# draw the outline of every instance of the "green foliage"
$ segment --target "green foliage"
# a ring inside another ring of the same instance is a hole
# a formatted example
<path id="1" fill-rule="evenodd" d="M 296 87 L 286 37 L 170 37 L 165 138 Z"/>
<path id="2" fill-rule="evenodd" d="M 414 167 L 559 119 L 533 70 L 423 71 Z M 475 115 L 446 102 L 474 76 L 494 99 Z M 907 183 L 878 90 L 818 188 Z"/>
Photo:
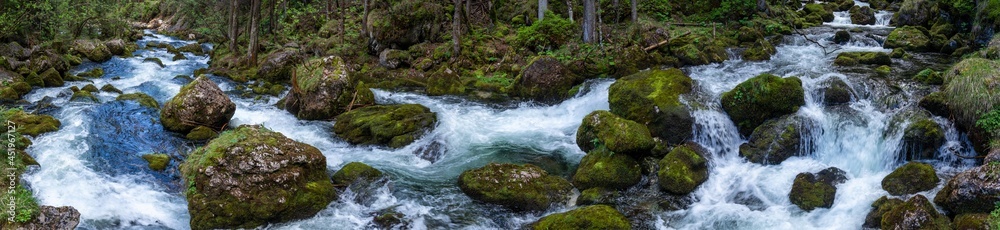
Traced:
<path id="1" fill-rule="evenodd" d="M 544 20 L 538 20 L 530 26 L 519 28 L 514 42 L 523 47 L 528 47 L 538 51 L 555 49 L 572 39 L 575 34 L 576 26 L 568 20 L 560 17 L 548 10 Z"/>
<path id="2" fill-rule="evenodd" d="M 994 109 L 983 115 L 976 121 L 976 126 L 988 132 L 995 137 L 1000 135 L 1000 109 Z"/>
<path id="3" fill-rule="evenodd" d="M 750 19 L 756 11 L 756 0 L 722 0 L 720 7 L 716 8 L 711 11 L 710 16 L 713 21 L 724 21 L 739 20 Z"/>
<path id="4" fill-rule="evenodd" d="M 998 202 L 994 204 L 996 208 L 990 213 L 990 216 L 988 222 L 991 230 L 992 229 L 1000 229 L 1000 202 Z M 995 162 L 990 162 L 993 163 Z"/>
<path id="5" fill-rule="evenodd" d="M 44 1 L 26 0 L 5 0 L 0 2 L 4 7 L 18 10 L 6 10 L 0 14 L 0 38 L 6 38 L 29 37 L 44 41 L 55 39 L 71 39 L 79 37 L 90 37 L 103 38 L 122 37 L 130 35 L 131 27 L 128 23 L 129 19 L 149 18 L 158 7 L 158 1 L 145 1 L 141 2 L 127 1 L 97 0 L 48 0 Z"/>
<path id="6" fill-rule="evenodd" d="M 670 19 L 670 12 L 673 11 L 669 0 L 648 0 L 646 1 L 639 1 L 637 10 L 641 13 L 644 13 L 650 17 L 658 21 L 666 21 Z"/>
<path id="7" fill-rule="evenodd" d="M 0 196 L 5 201 L 0 203 L 0 210 L 4 210 L 0 215 L 0 221 L 5 221 L 9 219 L 9 213 L 5 211 L 11 208 L 9 201 L 10 197 L 14 197 L 13 208 L 15 211 L 14 221 L 18 223 L 23 223 L 32 219 L 38 212 L 38 205 L 30 190 L 23 186 L 23 182 L 20 179 L 22 174 L 27 168 L 26 161 L 34 161 L 31 159 L 24 159 L 27 155 L 23 151 L 30 143 L 18 132 L 5 132 L 0 138 L 0 142 L 3 146 L 12 147 L 0 152 L 4 156 L 0 160 L 0 168 L 7 169 L 14 169 L 16 184 L 13 194 L 8 194 L 6 187 L 0 190 Z M 5 128 L 7 123 L 14 115 L 24 112 L 19 108 L 4 108 L 0 107 L 0 122 L 4 122 Z M 4 176 L 3 183 L 6 184 L 10 183 L 8 178 Z"/>

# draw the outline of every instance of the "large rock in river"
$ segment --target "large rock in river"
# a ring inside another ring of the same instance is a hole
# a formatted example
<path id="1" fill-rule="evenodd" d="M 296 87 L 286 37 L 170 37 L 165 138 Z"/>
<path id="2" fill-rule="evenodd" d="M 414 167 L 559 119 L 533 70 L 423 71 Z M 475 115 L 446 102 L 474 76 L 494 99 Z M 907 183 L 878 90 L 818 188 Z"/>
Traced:
<path id="1" fill-rule="evenodd" d="M 1000 201 L 1000 164 L 996 163 L 988 163 L 983 165 L 958 174 L 950 179 L 944 187 L 935 195 L 934 202 L 950 213 L 953 214 L 976 213 L 989 213 L 995 209 L 995 204 Z"/>
<path id="2" fill-rule="evenodd" d="M 688 93 L 692 90 L 692 79 L 676 68 L 665 70 L 651 70 L 638 73 L 620 79 L 611 85 L 609 89 L 609 97 L 610 111 L 619 116 L 645 125 L 649 128 L 651 135 L 665 141 L 670 144 L 679 144 L 692 136 L 692 125 L 694 121 L 689 110 L 680 100 L 680 95 Z"/>
<path id="3" fill-rule="evenodd" d="M 904 131 L 903 141 L 902 139 L 903 151 L 900 153 L 903 154 L 902 159 L 907 160 L 914 160 L 933 159 L 938 150 L 945 142 L 944 130 L 935 122 L 929 118 L 922 117 L 908 125 Z"/>
<path id="4" fill-rule="evenodd" d="M 767 120 L 796 112 L 800 106 L 805 105 L 804 93 L 801 80 L 796 77 L 785 78 L 765 73 L 752 78 L 736 86 L 733 90 L 723 93 L 721 100 L 723 108 L 737 126 L 742 136 L 750 135 L 752 131 Z"/>
<path id="5" fill-rule="evenodd" d="M 549 56 L 542 56 L 533 60 L 520 74 L 516 80 L 514 87 L 521 97 L 547 103 L 553 103 L 571 97 L 570 90 L 576 85 L 582 83 L 583 78 L 579 77 L 571 72 L 556 59 Z"/>
<path id="6" fill-rule="evenodd" d="M 186 133 L 199 126 L 204 126 L 219 130 L 228 124 L 235 112 L 235 105 L 230 99 L 216 84 L 216 83 L 205 77 L 201 76 L 183 87 L 178 94 L 164 104 L 160 114 L 161 122 L 166 130 L 183 133 Z"/>
<path id="7" fill-rule="evenodd" d="M 340 57 L 330 56 L 329 57 L 312 59 L 298 67 L 292 80 L 292 88 L 284 100 L 284 108 L 301 120 L 323 120 L 333 118 L 346 111 L 351 107 L 356 105 L 373 104 L 374 94 L 367 88 L 353 86 L 350 82 L 346 65 Z"/>
<path id="8" fill-rule="evenodd" d="M 937 1 L 929 0 L 904 0 L 898 12 L 895 13 L 891 21 L 894 26 L 927 26 L 931 24 L 933 19 L 935 19 L 941 11 L 939 10 Z"/>
<path id="9" fill-rule="evenodd" d="M 563 229 L 594 230 L 626 230 L 631 229 L 631 225 L 628 219 L 622 214 L 611 206 L 603 205 L 592 205 L 578 208 L 567 212 L 552 214 L 544 217 L 533 223 L 531 229 L 538 230 Z"/>
<path id="10" fill-rule="evenodd" d="M 303 61 L 303 56 L 298 50 L 292 49 L 286 49 L 273 52 L 264 57 L 264 59 L 257 71 L 256 79 L 271 81 L 276 82 L 291 80 L 293 68 Z"/>
<path id="11" fill-rule="evenodd" d="M 606 148 L 601 147 L 587 153 L 581 161 L 572 179 L 573 184 L 581 191 L 594 187 L 624 190 L 640 182 L 642 176 L 639 163 L 631 157 L 624 154 L 620 154 L 610 151 Z"/>
<path id="12" fill-rule="evenodd" d="M 111 59 L 112 54 L 111 51 L 105 44 L 95 40 L 87 40 L 82 39 L 74 41 L 72 48 L 74 50 L 71 52 L 80 54 L 90 60 L 96 62 L 103 62 Z"/>
<path id="13" fill-rule="evenodd" d="M 637 157 L 641 157 L 649 154 L 651 149 L 655 146 L 655 142 L 646 126 L 633 121 L 622 118 L 608 111 L 600 110 L 592 112 L 585 117 L 577 131 L 576 141 L 581 150 L 585 152 L 589 152 L 601 146 L 607 147 L 612 152 L 625 154 Z"/>
<path id="14" fill-rule="evenodd" d="M 922 27 L 908 26 L 904 26 L 893 30 L 886 38 L 884 43 L 884 47 L 889 49 L 896 48 L 902 48 L 907 51 L 918 51 L 922 52 L 931 50 L 931 43 L 926 29 Z"/>
<path id="15" fill-rule="evenodd" d="M 830 167 L 815 174 L 811 173 L 801 173 L 797 175 L 793 182 L 792 188 L 789 194 L 789 201 L 806 211 L 811 211 L 817 208 L 828 208 L 832 207 L 836 194 L 836 185 L 846 181 L 845 172 L 835 167 Z"/>
<path id="16" fill-rule="evenodd" d="M 803 123 L 803 119 L 794 115 L 787 115 L 781 118 L 769 120 L 760 126 L 756 128 L 749 138 L 748 142 L 741 145 L 739 151 L 740 155 L 746 158 L 751 162 L 769 165 L 779 164 L 789 158 L 798 154 L 801 149 L 801 144 Z"/>
<path id="17" fill-rule="evenodd" d="M 659 187 L 664 190 L 676 194 L 687 194 L 695 190 L 701 184 L 705 182 L 708 178 L 707 160 L 705 158 L 705 150 L 693 143 L 677 146 L 659 161 L 659 169 L 657 173 Z"/>
<path id="18" fill-rule="evenodd" d="M 481 168 L 465 171 L 459 176 L 458 185 L 461 191 L 473 199 L 487 203 L 496 204 L 518 211 L 539 211 L 547 209 L 550 205 L 568 200 L 573 187 L 568 181 L 560 177 L 551 175 L 539 167 L 530 164 L 522 165 L 491 163 Z"/>
<path id="19" fill-rule="evenodd" d="M 891 194 L 896 196 L 908 194 L 913 194 L 918 192 L 925 191 L 935 188 L 940 181 L 933 167 L 929 164 L 916 162 L 909 162 L 895 170 L 884 178 L 881 183 L 883 189 Z"/>
<path id="20" fill-rule="evenodd" d="M 424 106 L 417 104 L 405 104 L 403 105 L 384 105 L 370 106 L 344 113 L 338 116 L 333 127 L 334 132 L 340 137 L 353 144 L 366 144 L 385 145 L 392 148 L 398 148 L 408 145 L 428 132 L 437 121 L 434 113 Z"/>
<path id="21" fill-rule="evenodd" d="M 934 207 L 924 196 L 919 194 L 912 197 L 904 203 L 897 205 L 887 212 L 883 214 L 880 225 L 881 229 L 951 229 L 951 224 L 948 216 L 940 213 Z"/>
<path id="22" fill-rule="evenodd" d="M 326 172 L 326 159 L 319 150 L 314 147 L 290 139 L 281 134 L 259 126 L 244 125 L 224 133 L 204 146 L 192 151 L 181 168 L 181 173 L 188 187 L 186 193 L 191 220 L 191 229 L 246 228 L 255 228 L 263 225 L 311 217 L 324 208 L 336 198 L 336 192 Z"/>

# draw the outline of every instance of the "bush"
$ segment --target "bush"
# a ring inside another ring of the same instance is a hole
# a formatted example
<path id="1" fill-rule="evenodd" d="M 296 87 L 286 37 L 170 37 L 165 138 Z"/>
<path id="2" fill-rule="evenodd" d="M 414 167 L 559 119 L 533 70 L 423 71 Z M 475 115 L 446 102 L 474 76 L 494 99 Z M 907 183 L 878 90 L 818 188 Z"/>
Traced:
<path id="1" fill-rule="evenodd" d="M 565 43 L 572 39 L 575 34 L 576 27 L 574 23 L 555 14 L 547 10 L 545 19 L 536 21 L 530 26 L 518 29 L 515 41 L 517 45 L 538 51 L 557 49 L 560 45 Z"/>

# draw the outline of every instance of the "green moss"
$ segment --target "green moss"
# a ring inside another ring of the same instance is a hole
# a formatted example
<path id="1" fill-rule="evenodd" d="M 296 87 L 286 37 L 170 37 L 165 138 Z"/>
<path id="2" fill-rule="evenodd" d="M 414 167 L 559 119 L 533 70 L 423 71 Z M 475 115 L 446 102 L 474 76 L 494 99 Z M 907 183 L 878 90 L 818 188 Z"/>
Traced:
<path id="1" fill-rule="evenodd" d="M 458 185 L 461 190 L 472 199 L 488 203 L 501 205 L 516 211 L 539 211 L 547 209 L 551 204 L 566 201 L 573 187 L 570 183 L 561 177 L 549 175 L 546 171 L 536 166 L 528 164 L 524 165 L 504 164 L 491 163 L 481 168 L 465 171 L 459 176 Z"/>
<path id="2" fill-rule="evenodd" d="M 691 136 L 691 128 L 693 121 L 688 108 L 680 102 L 680 95 L 689 93 L 692 88 L 693 81 L 679 69 L 672 68 L 667 70 L 655 70 L 645 71 L 622 78 L 611 85 L 609 89 L 609 103 L 611 113 L 647 126 L 650 130 L 650 134 L 673 144 L 678 144 Z"/>
<path id="3" fill-rule="evenodd" d="M 36 137 L 41 134 L 58 130 L 61 125 L 60 121 L 51 116 L 30 114 L 18 109 L 14 110 L 5 110 L 3 116 L 18 126 L 17 132 L 34 137 Z"/>
<path id="4" fill-rule="evenodd" d="M 296 75 L 294 82 L 300 90 L 304 91 L 304 93 L 315 91 L 319 83 L 323 80 L 324 76 L 331 76 L 335 78 L 346 78 L 348 74 L 347 70 L 343 69 L 343 60 L 339 57 L 333 56 L 335 57 L 319 58 L 315 58 L 308 61 L 296 69 Z"/>
<path id="5" fill-rule="evenodd" d="M 840 66 L 853 66 L 858 64 L 858 61 L 854 58 L 848 55 L 838 55 L 834 61 L 834 64 Z"/>
<path id="6" fill-rule="evenodd" d="M 539 230 L 564 230 L 577 229 L 581 230 L 585 229 L 604 230 L 624 230 L 631 229 L 631 225 L 628 219 L 619 212 L 610 206 L 604 205 L 594 205 L 578 208 L 567 212 L 552 214 L 540 219 L 532 225 L 532 229 Z"/>
<path id="7" fill-rule="evenodd" d="M 962 214 L 955 216 L 953 223 L 953 228 L 961 230 L 972 229 L 996 229 L 991 227 L 990 214 L 980 213 L 974 214 Z"/>
<path id="8" fill-rule="evenodd" d="M 382 177 L 383 173 L 380 171 L 368 165 L 361 162 L 351 162 L 344 166 L 332 176 L 332 180 L 335 186 L 347 186 L 356 183 L 370 183 Z"/>
<path id="9" fill-rule="evenodd" d="M 872 209 L 866 216 L 865 221 L 862 227 L 869 228 L 878 228 L 881 226 L 881 222 L 884 215 L 897 206 L 902 204 L 904 202 L 902 200 L 894 198 L 888 198 L 887 196 L 883 196 L 871 204 Z"/>
<path id="10" fill-rule="evenodd" d="M 521 47 L 526 47 L 538 51 L 556 49 L 561 45 L 572 39 L 575 32 L 575 28 L 574 23 L 547 10 L 544 20 L 537 20 L 530 26 L 518 29 L 514 42 Z"/>
<path id="11" fill-rule="evenodd" d="M 208 140 L 213 138 L 217 136 L 218 134 L 216 131 L 211 128 L 203 126 L 198 126 L 190 131 L 185 137 L 189 140 Z"/>
<path id="12" fill-rule="evenodd" d="M 905 202 L 896 206 L 882 216 L 881 227 L 884 229 L 900 229 L 904 228 L 911 229 L 950 229 L 951 224 L 947 216 L 940 214 L 923 195 L 918 194 Z"/>
<path id="13" fill-rule="evenodd" d="M 789 200 L 803 210 L 807 211 L 811 211 L 817 208 L 827 208 L 832 207 L 836 193 L 836 187 L 830 184 L 817 180 L 813 174 L 809 173 L 799 173 L 794 180 L 791 191 L 789 194 Z"/>
<path id="14" fill-rule="evenodd" d="M 924 84 L 933 85 L 939 85 L 943 84 L 943 79 L 940 73 L 928 68 L 921 71 L 914 77 L 914 81 L 915 80 Z"/>
<path id="15" fill-rule="evenodd" d="M 143 62 L 147 62 L 156 64 L 162 68 L 165 67 L 161 59 L 154 57 L 148 57 L 144 59 L 143 58 Z"/>
<path id="16" fill-rule="evenodd" d="M 891 73 L 891 69 L 890 67 L 886 65 L 883 65 L 875 68 L 875 72 L 880 76 L 883 77 L 887 76 Z"/>
<path id="17" fill-rule="evenodd" d="M 80 90 L 75 92 L 74 92 L 70 100 L 70 101 L 79 102 L 89 102 L 98 103 L 101 101 L 89 91 L 84 90 Z"/>
<path id="18" fill-rule="evenodd" d="M 100 67 L 96 67 L 94 68 L 84 72 L 79 73 L 78 76 L 90 78 L 95 78 L 102 77 L 104 74 L 104 72 L 102 68 Z"/>
<path id="19" fill-rule="evenodd" d="M 101 87 L 100 91 L 117 93 L 120 94 L 124 93 L 123 92 L 112 85 L 110 84 L 105 84 L 105 85 Z"/>
<path id="20" fill-rule="evenodd" d="M 883 188 L 892 195 L 899 195 L 912 194 L 923 191 L 929 190 L 935 188 L 940 181 L 933 167 L 929 164 L 914 162 L 910 162 L 895 170 L 884 178 L 881 183 Z"/>
<path id="21" fill-rule="evenodd" d="M 738 85 L 732 90 L 722 94 L 722 106 L 737 126 L 741 134 L 748 135 L 758 126 L 767 120 L 795 112 L 805 103 L 801 80 L 796 77 L 783 78 L 769 74 L 761 74 Z"/>
<path id="22" fill-rule="evenodd" d="M 45 87 L 59 87 L 64 85 L 64 81 L 60 73 L 54 68 L 50 68 L 37 76 L 43 81 Z"/>
<path id="23" fill-rule="evenodd" d="M 143 159 L 148 162 L 148 167 L 153 170 L 157 171 L 161 171 L 165 170 L 169 163 L 170 159 L 169 155 L 160 153 L 154 153 L 152 154 L 141 155 Z"/>
<path id="24" fill-rule="evenodd" d="M 337 116 L 333 129 L 337 135 L 353 144 L 375 144 L 386 145 L 392 148 L 397 148 L 405 146 L 422 136 L 426 132 L 437 122 L 435 114 L 425 107 L 417 104 L 407 104 L 405 105 L 382 105 L 370 106 L 350 111 Z"/>
<path id="25" fill-rule="evenodd" d="M 904 153 L 910 155 L 905 156 L 907 160 L 912 159 L 932 159 L 940 146 L 945 143 L 944 130 L 935 122 L 928 118 L 922 118 L 912 123 L 904 130 L 904 135 L 903 140 L 906 148 L 910 148 Z"/>
<path id="26" fill-rule="evenodd" d="M 887 37 L 883 47 L 888 48 L 902 48 L 908 51 L 930 51 L 930 40 L 925 29 L 923 27 L 905 26 L 903 27 L 894 29 Z"/>
<path id="27" fill-rule="evenodd" d="M 76 66 L 82 64 L 82 58 L 78 56 L 70 54 L 65 54 L 64 56 L 63 54 L 63 59 L 67 61 L 67 63 L 73 66 Z"/>
<path id="28" fill-rule="evenodd" d="M 601 204 L 612 204 L 614 199 L 615 199 L 621 195 L 618 190 L 612 190 L 604 188 L 599 187 L 596 187 L 583 190 L 580 195 L 577 199 L 576 205 L 579 206 Z"/>
<path id="29" fill-rule="evenodd" d="M 620 117 L 608 111 L 599 110 L 591 113 L 586 116 L 577 131 L 577 143 L 581 150 L 588 152 L 601 146 L 606 146 L 611 152 L 626 154 L 634 156 L 644 156 L 649 154 L 649 150 L 653 148 L 655 143 L 648 129 L 644 125 Z"/>
<path id="30" fill-rule="evenodd" d="M 658 181 L 660 188 L 669 192 L 676 194 L 687 194 L 693 191 L 702 183 L 708 179 L 708 175 L 707 162 L 700 151 L 700 147 L 695 146 L 692 144 L 677 146 L 659 161 Z"/>
<path id="31" fill-rule="evenodd" d="M 950 70 L 946 71 L 944 77 L 946 84 L 943 90 L 948 106 L 951 110 L 957 123 L 962 126 L 968 128 L 972 128 L 981 115 L 989 111 L 997 105 L 1000 105 L 1000 85 L 996 84 L 1000 81 L 1000 62 L 978 58 L 968 58 L 954 65 Z"/>
<path id="32" fill-rule="evenodd" d="M 752 46 L 745 51 L 743 55 L 743 59 L 749 61 L 757 61 L 770 60 L 771 55 L 775 54 L 776 50 L 774 46 L 769 42 L 765 39 L 758 39 Z"/>
<path id="33" fill-rule="evenodd" d="M 901 48 L 893 48 L 890 54 L 891 59 L 892 58 L 902 58 L 907 54 L 905 50 Z"/>
<path id="34" fill-rule="evenodd" d="M 642 177 L 640 168 L 638 162 L 626 155 L 620 154 L 616 154 L 606 148 L 599 148 L 588 153 L 581 161 L 572 179 L 573 184 L 578 188 L 582 190 L 590 188 L 599 187 L 624 190 L 638 183 Z"/>
<path id="35" fill-rule="evenodd" d="M 882 52 L 856 51 L 858 52 L 843 52 L 838 55 L 834 63 L 838 65 L 845 66 L 850 66 L 856 64 L 888 65 L 892 64 L 891 59 L 889 54 Z M 856 63 L 853 63 L 850 61 L 855 59 Z"/>
<path id="36" fill-rule="evenodd" d="M 130 100 L 138 102 L 142 106 L 143 106 L 155 109 L 159 109 L 159 103 L 155 99 L 150 96 L 140 92 L 137 93 L 123 94 L 116 97 L 117 102 L 118 101 Z"/>
<path id="37" fill-rule="evenodd" d="M 89 84 L 85 86 L 80 90 L 87 91 L 92 93 L 96 93 L 100 91 L 99 90 L 97 87 L 92 84 Z"/>

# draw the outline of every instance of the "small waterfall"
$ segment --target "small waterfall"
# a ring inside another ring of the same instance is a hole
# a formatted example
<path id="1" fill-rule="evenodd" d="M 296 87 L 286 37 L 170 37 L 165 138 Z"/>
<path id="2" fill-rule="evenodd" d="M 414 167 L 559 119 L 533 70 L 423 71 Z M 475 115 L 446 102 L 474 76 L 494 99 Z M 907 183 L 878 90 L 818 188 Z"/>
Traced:
<path id="1" fill-rule="evenodd" d="M 877 11 L 875 15 L 876 19 L 875 26 L 882 26 L 886 27 L 890 25 L 889 24 L 894 14 L 895 13 L 887 11 L 881 10 Z"/>

